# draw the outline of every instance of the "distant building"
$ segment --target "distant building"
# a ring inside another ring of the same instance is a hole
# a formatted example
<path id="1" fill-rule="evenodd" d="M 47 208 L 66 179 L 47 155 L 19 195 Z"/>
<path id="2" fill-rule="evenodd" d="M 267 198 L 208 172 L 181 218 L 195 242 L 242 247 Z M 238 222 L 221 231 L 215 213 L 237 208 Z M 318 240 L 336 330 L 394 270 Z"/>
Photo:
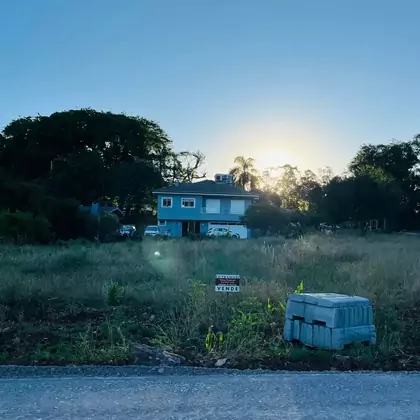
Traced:
<path id="1" fill-rule="evenodd" d="M 91 206 L 80 206 L 79 209 L 80 212 L 90 214 L 96 216 L 104 215 L 109 213 L 117 215 L 120 220 L 124 217 L 124 213 L 119 207 L 106 205 L 99 205 L 101 204 L 96 202 L 91 204 Z"/>

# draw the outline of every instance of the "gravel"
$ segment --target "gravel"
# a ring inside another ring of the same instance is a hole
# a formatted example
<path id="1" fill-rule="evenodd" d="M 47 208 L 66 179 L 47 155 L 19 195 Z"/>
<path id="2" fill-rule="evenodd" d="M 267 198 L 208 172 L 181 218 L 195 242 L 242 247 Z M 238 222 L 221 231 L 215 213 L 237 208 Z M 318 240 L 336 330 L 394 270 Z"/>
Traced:
<path id="1" fill-rule="evenodd" d="M 18 419 L 45 420 L 147 419 L 160 420 L 205 420 L 320 419 L 420 419 L 420 399 L 417 392 L 420 387 L 420 375 L 413 373 L 301 373 L 295 372 L 237 371 L 217 369 L 163 368 L 117 367 L 25 367 L 10 366 L 0 368 L 0 418 L 4 420 Z"/>

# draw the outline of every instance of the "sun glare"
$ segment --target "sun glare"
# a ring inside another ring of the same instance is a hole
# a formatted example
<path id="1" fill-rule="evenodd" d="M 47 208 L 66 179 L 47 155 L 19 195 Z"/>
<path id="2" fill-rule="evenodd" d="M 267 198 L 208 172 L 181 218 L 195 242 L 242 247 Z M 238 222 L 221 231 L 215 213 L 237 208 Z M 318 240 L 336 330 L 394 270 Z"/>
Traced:
<path id="1" fill-rule="evenodd" d="M 297 161 L 291 156 L 276 150 L 265 150 L 256 157 L 255 162 L 255 166 L 259 171 L 266 169 L 274 167 L 282 166 L 288 164 L 295 166 Z"/>

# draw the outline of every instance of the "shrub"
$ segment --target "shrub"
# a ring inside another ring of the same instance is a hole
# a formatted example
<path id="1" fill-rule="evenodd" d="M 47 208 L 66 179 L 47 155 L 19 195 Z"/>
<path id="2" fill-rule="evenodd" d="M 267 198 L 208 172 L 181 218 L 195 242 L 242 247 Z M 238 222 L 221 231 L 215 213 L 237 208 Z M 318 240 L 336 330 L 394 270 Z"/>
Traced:
<path id="1" fill-rule="evenodd" d="M 289 215 L 283 210 L 268 202 L 257 202 L 248 207 L 243 218 L 243 221 L 249 229 L 259 230 L 265 233 L 269 232 L 274 233 L 280 233 L 286 228 L 290 220 Z"/>
<path id="2" fill-rule="evenodd" d="M 109 213 L 102 215 L 99 219 L 99 239 L 102 241 L 109 241 L 113 239 L 115 240 L 119 235 L 118 230 L 120 226 L 119 218 L 114 214 Z"/>
<path id="3" fill-rule="evenodd" d="M 40 243 L 47 243 L 51 241 L 52 237 L 50 230 L 50 224 L 46 217 L 29 212 L 17 212 L 13 213 L 8 211 L 4 211 L 0 213 L 0 237 L 7 241 L 11 241 L 17 244 Z"/>

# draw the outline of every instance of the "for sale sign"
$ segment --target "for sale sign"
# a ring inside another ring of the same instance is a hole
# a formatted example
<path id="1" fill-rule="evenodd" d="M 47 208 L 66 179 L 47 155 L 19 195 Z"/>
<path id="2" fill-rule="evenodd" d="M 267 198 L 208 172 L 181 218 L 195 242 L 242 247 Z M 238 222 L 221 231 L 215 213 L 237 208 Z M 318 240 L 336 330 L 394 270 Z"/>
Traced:
<path id="1" fill-rule="evenodd" d="M 240 277 L 239 275 L 235 275 L 217 274 L 215 278 L 215 291 L 218 292 L 228 292 L 226 293 L 235 292 L 239 292 L 240 288 Z"/>

